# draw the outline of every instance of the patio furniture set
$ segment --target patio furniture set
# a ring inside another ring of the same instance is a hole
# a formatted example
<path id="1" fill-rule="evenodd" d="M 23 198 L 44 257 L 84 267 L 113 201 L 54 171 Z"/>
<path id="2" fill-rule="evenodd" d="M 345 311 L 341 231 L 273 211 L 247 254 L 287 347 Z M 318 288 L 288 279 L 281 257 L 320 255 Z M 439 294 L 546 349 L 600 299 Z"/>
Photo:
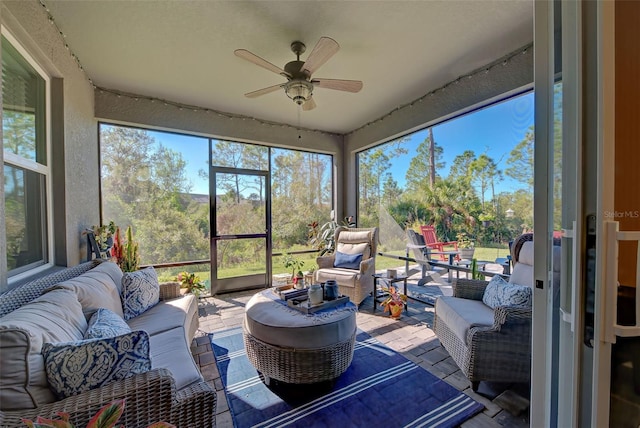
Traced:
<path id="1" fill-rule="evenodd" d="M 49 275 L 0 295 L 0 347 L 2 351 L 0 370 L 0 426 L 22 426 L 21 418 L 52 417 L 59 411 L 70 413 L 73 424 L 85 424 L 104 404 L 126 397 L 127 403 L 121 422 L 126 426 L 144 426 L 163 421 L 182 427 L 215 425 L 216 392 L 203 379 L 191 355 L 190 346 L 198 326 L 197 299 L 192 295 L 179 296 L 175 283 L 159 284 L 153 268 L 125 274 L 113 262 L 94 260 Z M 346 371 L 353 359 L 357 306 L 373 292 L 375 307 L 379 276 L 374 274 L 378 229 L 339 228 L 335 232 L 336 252 L 331 256 L 318 258 L 317 282 L 337 281 L 340 295 L 348 296 L 350 301 L 311 315 L 294 310 L 271 289 L 256 293 L 246 306 L 243 328 L 247 356 L 268 385 L 271 380 L 302 384 L 333 380 Z M 515 304 L 487 302 L 492 283 L 459 278 L 454 284 L 454 295 L 436 300 L 434 329 L 441 343 L 477 390 L 479 381 L 528 381 L 530 370 L 531 307 L 519 301 Z M 508 285 L 520 284 L 531 291 L 533 276 L 532 235 L 522 235 L 512 248 L 515 267 Z M 428 260 L 429 249 L 412 247 L 415 255 Z M 404 282 L 406 295 L 406 277 L 397 277 L 396 281 Z"/>

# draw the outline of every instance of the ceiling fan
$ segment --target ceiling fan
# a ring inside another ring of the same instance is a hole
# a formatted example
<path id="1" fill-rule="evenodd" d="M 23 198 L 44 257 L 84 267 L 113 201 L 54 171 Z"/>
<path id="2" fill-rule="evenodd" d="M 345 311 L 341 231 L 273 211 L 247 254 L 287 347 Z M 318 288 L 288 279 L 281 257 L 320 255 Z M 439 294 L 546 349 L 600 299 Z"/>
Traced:
<path id="1" fill-rule="evenodd" d="M 298 58 L 294 61 L 288 62 L 283 69 L 244 49 L 238 49 L 234 51 L 235 55 L 257 65 L 282 76 L 288 79 L 286 83 L 271 86 L 244 94 L 249 98 L 253 98 L 279 90 L 280 88 L 284 88 L 286 95 L 306 111 L 313 109 L 317 106 L 312 98 L 314 87 L 357 93 L 362 89 L 363 85 L 361 81 L 352 80 L 317 78 L 311 78 L 312 74 L 331 58 L 339 49 L 339 44 L 330 37 L 321 37 L 305 61 L 300 61 L 300 55 L 306 51 L 306 45 L 298 40 L 291 43 L 291 49 Z"/>

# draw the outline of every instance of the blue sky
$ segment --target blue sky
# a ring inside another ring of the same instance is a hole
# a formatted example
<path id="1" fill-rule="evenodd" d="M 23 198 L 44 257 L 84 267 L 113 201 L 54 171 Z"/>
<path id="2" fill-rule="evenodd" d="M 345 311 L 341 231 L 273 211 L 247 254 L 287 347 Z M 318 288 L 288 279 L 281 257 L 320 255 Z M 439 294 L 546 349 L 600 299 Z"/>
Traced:
<path id="1" fill-rule="evenodd" d="M 468 149 L 473 150 L 477 156 L 485 153 L 497 163 L 499 169 L 503 170 L 507 167 L 506 162 L 511 151 L 525 136 L 534 121 L 533 92 L 526 94 L 448 121 L 433 127 L 434 140 L 444 149 L 443 156 L 446 168 L 438 173 L 443 176 L 447 175 L 454 158 Z M 187 163 L 188 175 L 192 183 L 192 193 L 208 193 L 208 181 L 198 177 L 198 170 L 207 169 L 208 151 L 208 142 L 206 138 L 151 131 L 150 132 L 158 142 L 169 148 L 180 152 Z M 405 183 L 405 175 L 416 148 L 428 135 L 427 129 L 409 135 L 410 141 L 404 146 L 409 150 L 407 155 L 393 160 L 392 175 L 402 188 Z M 496 183 L 496 192 L 511 191 L 526 187 L 504 175 L 503 181 Z"/>
<path id="2" fill-rule="evenodd" d="M 501 171 L 507 168 L 506 162 L 512 149 L 523 140 L 527 132 L 534 122 L 533 92 L 529 93 L 448 121 L 433 127 L 433 133 L 435 142 L 443 148 L 443 159 L 446 167 L 439 174 L 446 177 L 455 157 L 467 150 L 473 150 L 477 156 L 485 153 L 495 161 Z M 429 135 L 426 129 L 407 136 L 411 140 L 404 146 L 409 150 L 408 155 L 393 160 L 392 175 L 400 186 L 404 188 L 406 172 L 417 147 Z M 513 191 L 527 186 L 515 181 L 503 174 L 504 180 L 496 184 L 496 193 L 504 191 Z"/>

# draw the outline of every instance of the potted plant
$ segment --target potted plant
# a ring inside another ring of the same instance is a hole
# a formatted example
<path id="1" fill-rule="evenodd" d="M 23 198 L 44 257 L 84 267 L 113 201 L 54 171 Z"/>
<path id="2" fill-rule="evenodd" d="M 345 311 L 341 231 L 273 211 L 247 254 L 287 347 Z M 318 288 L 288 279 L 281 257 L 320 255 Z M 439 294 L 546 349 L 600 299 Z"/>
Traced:
<path id="1" fill-rule="evenodd" d="M 112 402 L 106 405 L 97 412 L 91 419 L 86 426 L 86 428 L 110 428 L 114 427 L 124 412 L 125 404 L 125 400 L 121 399 Z M 59 419 L 50 419 L 41 417 L 37 417 L 35 421 L 27 419 L 22 419 L 22 421 L 27 427 L 34 428 L 75 428 L 69 421 L 70 415 L 67 413 L 57 412 Z M 157 422 L 147 428 L 175 428 L 174 425 L 164 422 Z"/>
<path id="2" fill-rule="evenodd" d="M 460 258 L 466 260 L 470 260 L 473 258 L 475 247 L 474 243 L 467 234 L 466 232 L 461 232 L 457 234 L 457 238 L 458 248 L 460 252 Z"/>
<path id="3" fill-rule="evenodd" d="M 287 253 L 283 254 L 283 263 L 284 267 L 292 270 L 291 279 L 296 288 L 302 288 L 297 286 L 303 282 L 298 280 L 298 278 L 302 279 L 304 276 L 301 270 L 304 265 L 304 261 Z"/>
<path id="4" fill-rule="evenodd" d="M 407 300 L 407 296 L 403 294 L 398 292 L 398 288 L 394 285 L 390 285 L 385 291 L 388 293 L 387 296 L 380 304 L 384 309 L 384 311 L 389 313 L 392 318 L 397 319 L 401 316 L 404 309 L 405 304 Z"/>
<path id="5" fill-rule="evenodd" d="M 113 235 L 115 234 L 117 227 L 113 221 L 110 221 L 108 225 L 92 226 L 97 245 L 98 245 L 101 252 L 108 252 L 113 245 Z"/>
<path id="6" fill-rule="evenodd" d="M 310 267 L 307 271 L 304 276 L 304 279 L 305 283 L 310 284 L 312 284 L 314 281 L 314 275 L 316 268 L 317 270 L 317 265 L 314 264 L 314 265 Z"/>
<path id="7" fill-rule="evenodd" d="M 200 293 L 206 289 L 205 284 L 195 273 L 183 271 L 177 275 L 176 280 L 180 285 L 181 288 L 186 290 L 187 293 L 191 293 L 198 297 L 199 297 Z"/>
<path id="8" fill-rule="evenodd" d="M 319 256 L 323 256 L 326 254 L 333 254 L 335 247 L 334 237 L 338 224 L 336 221 L 332 220 L 320 226 L 317 220 L 309 224 L 309 233 L 308 231 L 309 245 L 311 246 L 319 251 Z"/>
<path id="9" fill-rule="evenodd" d="M 115 262 L 116 262 L 123 272 L 132 272 L 137 270 L 139 265 L 138 243 L 133 240 L 133 234 L 131 226 L 128 226 L 126 233 L 126 241 L 122 239 L 119 226 L 117 227 L 115 232 L 111 254 Z"/>

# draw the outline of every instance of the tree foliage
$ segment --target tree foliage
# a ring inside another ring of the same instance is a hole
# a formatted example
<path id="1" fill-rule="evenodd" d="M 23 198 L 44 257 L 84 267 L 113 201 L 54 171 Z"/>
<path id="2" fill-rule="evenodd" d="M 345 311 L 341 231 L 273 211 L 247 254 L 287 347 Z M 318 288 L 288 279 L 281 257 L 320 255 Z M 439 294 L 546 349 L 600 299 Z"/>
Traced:
<path id="1" fill-rule="evenodd" d="M 431 138 L 427 136 L 424 141 L 417 146 L 415 155 L 411 160 L 406 175 L 406 180 L 408 191 L 419 191 L 430 187 L 430 178 L 432 161 L 430 151 Z M 445 164 L 442 160 L 444 149 L 434 141 L 434 161 L 436 173 L 436 180 L 439 176 L 438 171 L 444 168 Z"/>
<path id="2" fill-rule="evenodd" d="M 176 261 L 207 259 L 209 246 L 208 235 L 208 209 L 205 213 L 189 195 L 191 185 L 186 174 L 186 163 L 180 154 L 157 143 L 147 131 L 128 127 L 104 126 L 101 133 L 101 166 L 103 205 L 103 216 L 105 220 L 112 220 L 121 227 L 131 226 L 139 243 L 141 264 L 149 264 Z"/>

